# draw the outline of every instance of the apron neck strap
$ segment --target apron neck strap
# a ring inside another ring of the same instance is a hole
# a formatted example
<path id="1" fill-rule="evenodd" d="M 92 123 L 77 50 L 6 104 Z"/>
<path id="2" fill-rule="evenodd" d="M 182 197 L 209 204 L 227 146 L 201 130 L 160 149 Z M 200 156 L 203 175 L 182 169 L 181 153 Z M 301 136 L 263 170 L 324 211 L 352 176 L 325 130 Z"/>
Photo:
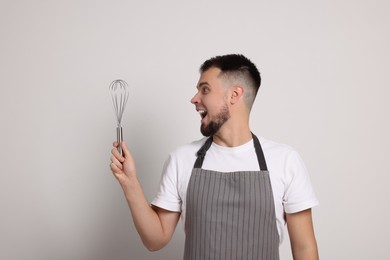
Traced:
<path id="1" fill-rule="evenodd" d="M 256 153 L 259 165 L 261 171 L 268 171 L 263 151 L 259 141 L 257 137 L 252 133 L 252 136 Z M 212 137 L 209 137 L 206 141 L 204 145 L 198 150 L 197 154 L 197 158 L 194 165 L 194 168 L 201 168 L 207 151 L 210 147 L 212 143 L 213 139 Z"/>
<path id="2" fill-rule="evenodd" d="M 253 140 L 256 153 L 259 165 L 261 171 L 268 171 L 267 166 L 264 155 L 262 148 L 258 139 L 257 136 L 252 133 Z"/>
<path id="3" fill-rule="evenodd" d="M 212 143 L 213 139 L 212 137 L 209 137 L 206 141 L 204 145 L 198 150 L 197 154 L 197 158 L 194 165 L 194 168 L 201 168 L 203 164 L 204 158 L 208 149 L 209 149 Z"/>

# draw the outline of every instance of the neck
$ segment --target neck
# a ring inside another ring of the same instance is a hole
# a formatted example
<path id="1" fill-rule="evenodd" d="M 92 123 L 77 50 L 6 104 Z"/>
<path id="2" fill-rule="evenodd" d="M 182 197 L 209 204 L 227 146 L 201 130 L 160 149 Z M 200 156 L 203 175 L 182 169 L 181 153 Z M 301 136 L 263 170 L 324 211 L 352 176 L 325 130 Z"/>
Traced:
<path id="1" fill-rule="evenodd" d="M 236 107 L 230 106 L 230 117 L 221 127 L 216 134 L 213 135 L 213 142 L 221 146 L 230 147 L 234 147 L 239 146 L 248 142 L 252 139 L 252 135 L 251 131 L 249 127 L 249 113 L 244 105 L 238 106 L 238 103 Z"/>
<path id="2" fill-rule="evenodd" d="M 221 146 L 230 147 L 235 147 L 244 144 L 248 142 L 252 139 L 252 134 L 249 128 L 249 126 L 244 126 L 246 127 L 237 128 L 233 129 L 229 128 L 220 129 L 217 133 L 213 135 L 213 142 Z"/>

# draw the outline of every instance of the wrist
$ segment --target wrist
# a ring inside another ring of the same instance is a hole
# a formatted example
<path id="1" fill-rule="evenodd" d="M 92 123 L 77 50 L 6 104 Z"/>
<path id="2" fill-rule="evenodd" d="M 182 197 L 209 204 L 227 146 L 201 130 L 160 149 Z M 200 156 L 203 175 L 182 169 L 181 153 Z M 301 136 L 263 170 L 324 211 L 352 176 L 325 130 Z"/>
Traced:
<path id="1" fill-rule="evenodd" d="M 136 175 L 134 175 L 132 176 L 127 178 L 127 180 L 123 183 L 121 183 L 121 186 L 125 195 L 125 197 L 129 200 L 133 194 L 137 192 L 140 188 L 140 184 Z"/>

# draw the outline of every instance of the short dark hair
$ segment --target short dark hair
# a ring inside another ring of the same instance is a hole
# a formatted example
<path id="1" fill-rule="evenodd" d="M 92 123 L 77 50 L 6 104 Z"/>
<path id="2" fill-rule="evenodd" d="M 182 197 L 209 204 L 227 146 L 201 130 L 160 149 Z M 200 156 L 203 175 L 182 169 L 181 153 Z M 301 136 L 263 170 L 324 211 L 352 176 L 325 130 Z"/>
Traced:
<path id="1" fill-rule="evenodd" d="M 221 70 L 221 76 L 226 75 L 228 78 L 229 76 L 238 77 L 236 76 L 243 77 L 250 84 L 247 86 L 253 90 L 249 91 L 253 93 L 251 97 L 247 97 L 250 105 L 251 106 L 256 96 L 261 84 L 261 78 L 260 73 L 255 64 L 243 55 L 241 54 L 226 54 L 228 55 L 216 56 L 211 58 L 207 60 L 202 64 L 200 68 L 200 72 L 202 73 L 213 67 L 217 68 Z"/>

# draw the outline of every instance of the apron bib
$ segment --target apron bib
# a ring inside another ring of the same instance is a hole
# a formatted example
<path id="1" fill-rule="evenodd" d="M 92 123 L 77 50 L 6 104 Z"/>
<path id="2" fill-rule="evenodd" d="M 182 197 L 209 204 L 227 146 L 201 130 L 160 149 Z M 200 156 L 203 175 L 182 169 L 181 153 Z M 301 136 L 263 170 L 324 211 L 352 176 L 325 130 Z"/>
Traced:
<path id="1" fill-rule="evenodd" d="M 261 146 L 256 136 L 252 134 L 255 148 L 260 168 L 260 171 L 220 172 L 202 169 L 203 160 L 207 151 L 212 143 L 212 137 L 209 138 L 198 152 L 197 157 L 189 182 L 187 190 L 185 226 L 186 240 L 185 238 L 184 260 L 206 260 L 210 259 L 233 260 L 245 259 L 274 260 L 279 260 L 279 237 L 276 225 L 275 209 L 271 183 L 264 156 Z"/>

